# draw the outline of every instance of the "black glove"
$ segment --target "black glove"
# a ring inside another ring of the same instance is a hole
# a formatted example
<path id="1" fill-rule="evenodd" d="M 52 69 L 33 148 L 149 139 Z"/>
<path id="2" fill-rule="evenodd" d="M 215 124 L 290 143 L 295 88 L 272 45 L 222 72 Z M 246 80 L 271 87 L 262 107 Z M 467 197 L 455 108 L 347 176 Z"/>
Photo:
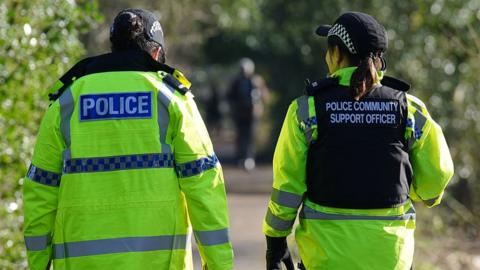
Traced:
<path id="1" fill-rule="evenodd" d="M 295 270 L 294 266 L 287 244 L 286 237 L 272 237 L 266 236 L 267 245 L 266 258 L 266 266 L 267 270 L 281 270 L 281 265 L 282 261 L 285 266 L 286 266 L 287 270 Z"/>

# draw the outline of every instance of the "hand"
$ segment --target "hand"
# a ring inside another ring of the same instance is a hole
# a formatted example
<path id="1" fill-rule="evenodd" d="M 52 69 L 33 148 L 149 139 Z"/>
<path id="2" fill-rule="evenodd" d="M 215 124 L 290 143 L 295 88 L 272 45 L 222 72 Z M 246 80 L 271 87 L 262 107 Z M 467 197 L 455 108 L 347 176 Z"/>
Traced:
<path id="1" fill-rule="evenodd" d="M 267 243 L 266 260 L 266 266 L 267 270 L 282 270 L 281 266 L 282 262 L 286 266 L 287 270 L 295 270 L 294 266 L 287 244 L 286 237 L 272 237 L 266 236 Z"/>

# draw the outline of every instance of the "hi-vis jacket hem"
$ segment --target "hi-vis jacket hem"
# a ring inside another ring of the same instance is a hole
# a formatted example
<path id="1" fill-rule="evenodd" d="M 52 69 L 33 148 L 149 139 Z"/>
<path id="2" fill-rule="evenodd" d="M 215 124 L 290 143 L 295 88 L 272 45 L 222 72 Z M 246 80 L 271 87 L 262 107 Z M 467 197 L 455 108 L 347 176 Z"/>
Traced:
<path id="1" fill-rule="evenodd" d="M 133 237 L 102 239 L 85 241 L 61 243 L 53 245 L 54 253 L 54 259 L 62 259 L 74 257 L 89 256 L 107 254 L 131 252 L 156 251 L 165 250 L 186 249 L 187 235 L 162 235 L 160 236 L 153 236 Z"/>
<path id="2" fill-rule="evenodd" d="M 304 205 L 300 212 L 299 217 L 305 219 L 330 220 L 381 220 L 385 221 L 406 220 L 415 220 L 416 215 L 415 210 L 413 206 L 404 214 L 398 215 L 366 215 L 368 214 L 362 215 L 348 214 L 329 213 L 318 211 L 309 207 Z"/>

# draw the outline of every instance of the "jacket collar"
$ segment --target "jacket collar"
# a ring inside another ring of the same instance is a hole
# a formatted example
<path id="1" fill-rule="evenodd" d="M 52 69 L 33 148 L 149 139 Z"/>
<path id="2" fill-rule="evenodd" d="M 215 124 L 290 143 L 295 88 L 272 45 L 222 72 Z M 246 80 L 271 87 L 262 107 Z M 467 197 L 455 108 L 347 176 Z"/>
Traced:
<path id="1" fill-rule="evenodd" d="M 340 85 L 349 87 L 350 85 L 350 81 L 353 73 L 357 68 L 358 67 L 356 67 L 352 66 L 339 69 L 330 75 L 328 76 L 334 78 L 338 78 L 338 84 Z M 383 71 L 377 71 L 378 76 L 378 80 L 374 83 L 376 84 L 380 84 L 380 81 L 383 79 L 384 73 Z"/>

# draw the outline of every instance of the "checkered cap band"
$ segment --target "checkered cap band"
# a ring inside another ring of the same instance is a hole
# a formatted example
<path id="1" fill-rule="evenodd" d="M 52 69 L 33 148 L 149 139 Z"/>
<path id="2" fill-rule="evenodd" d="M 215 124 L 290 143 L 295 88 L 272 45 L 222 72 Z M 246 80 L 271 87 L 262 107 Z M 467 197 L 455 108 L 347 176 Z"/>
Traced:
<path id="1" fill-rule="evenodd" d="M 35 165 L 31 164 L 27 173 L 27 177 L 33 181 L 41 184 L 56 187 L 60 186 L 61 174 L 41 169 L 41 168 L 35 166 Z"/>
<path id="2" fill-rule="evenodd" d="M 163 153 L 156 153 L 154 154 L 139 154 L 118 156 L 85 158 L 78 158 L 64 161 L 63 172 L 67 174 L 73 173 L 77 173 L 100 172 L 122 170 L 156 168 L 174 168 L 174 159 L 173 154 Z"/>
<path id="3" fill-rule="evenodd" d="M 332 27 L 329 31 L 327 37 L 334 36 L 335 36 L 339 37 L 346 46 L 350 52 L 350 53 L 354 54 L 358 54 L 354 46 L 353 42 L 350 37 L 349 34 L 344 26 L 340 24 L 336 24 L 332 26 Z"/>
<path id="4" fill-rule="evenodd" d="M 176 170 L 179 177 L 188 177 L 200 174 L 206 171 L 215 167 L 219 161 L 216 155 L 214 153 L 214 155 L 199 159 L 192 161 L 193 162 L 184 163 L 176 165 Z"/>

